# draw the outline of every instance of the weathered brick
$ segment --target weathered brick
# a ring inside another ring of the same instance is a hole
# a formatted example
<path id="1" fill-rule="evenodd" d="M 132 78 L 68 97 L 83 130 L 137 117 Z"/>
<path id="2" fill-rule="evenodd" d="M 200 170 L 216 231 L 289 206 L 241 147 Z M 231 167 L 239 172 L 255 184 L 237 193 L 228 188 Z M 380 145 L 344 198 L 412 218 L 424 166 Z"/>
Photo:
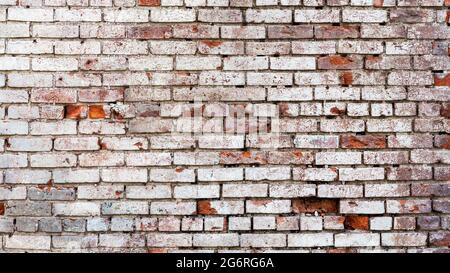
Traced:
<path id="1" fill-rule="evenodd" d="M 387 200 L 386 205 L 386 211 L 389 213 L 424 213 L 431 212 L 431 201 L 429 200 Z"/>
<path id="2" fill-rule="evenodd" d="M 384 246 L 422 246 L 426 245 L 427 237 L 427 235 L 422 233 L 383 233 L 381 239 L 383 247 Z"/>
<path id="3" fill-rule="evenodd" d="M 346 214 L 380 214 L 385 212 L 384 203 L 384 201 L 380 201 L 372 200 L 374 201 L 364 200 L 341 200 L 339 204 L 339 209 L 341 213 Z"/>
<path id="4" fill-rule="evenodd" d="M 335 246 L 338 247 L 353 247 L 374 246 L 379 246 L 380 244 L 380 235 L 375 233 L 375 234 L 359 232 L 357 233 L 343 233 L 337 234 L 333 237 L 335 237 Z"/>
<path id="5" fill-rule="evenodd" d="M 267 234 L 242 234 L 240 238 L 240 245 L 243 247 L 282 247 L 286 246 L 286 235 L 284 234 L 269 234 L 265 233 Z"/>
<path id="6" fill-rule="evenodd" d="M 51 244 L 51 236 L 41 235 L 15 235 L 6 238 L 5 243 L 5 249 L 22 249 L 35 250 L 46 251 L 50 250 Z"/>
<path id="7" fill-rule="evenodd" d="M 447 252 L 450 208 L 448 181 L 450 113 L 448 21 L 448 0 L 304 0 L 67 0 L 21 0 L 0 0 L 0 155 L 0 216 L 0 248 L 6 252 L 297 252 Z"/>

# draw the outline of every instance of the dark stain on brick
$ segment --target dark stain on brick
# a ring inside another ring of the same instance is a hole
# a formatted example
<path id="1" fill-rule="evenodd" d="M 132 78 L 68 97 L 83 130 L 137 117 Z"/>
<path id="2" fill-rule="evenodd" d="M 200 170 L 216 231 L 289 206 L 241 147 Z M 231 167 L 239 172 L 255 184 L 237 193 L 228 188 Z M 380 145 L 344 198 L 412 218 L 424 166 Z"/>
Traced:
<path id="1" fill-rule="evenodd" d="M 4 215 L 5 211 L 5 204 L 4 203 L 0 203 L 0 215 Z"/>
<path id="2" fill-rule="evenodd" d="M 346 113 L 345 109 L 343 110 L 344 109 L 340 109 L 337 107 L 332 107 L 330 110 L 331 113 L 337 115 L 342 115 Z"/>

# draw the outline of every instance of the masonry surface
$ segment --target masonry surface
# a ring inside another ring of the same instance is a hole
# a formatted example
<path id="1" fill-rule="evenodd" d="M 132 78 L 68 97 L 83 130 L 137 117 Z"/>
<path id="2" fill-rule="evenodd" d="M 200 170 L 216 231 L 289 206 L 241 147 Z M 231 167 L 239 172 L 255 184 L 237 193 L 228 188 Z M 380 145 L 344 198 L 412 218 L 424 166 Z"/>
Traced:
<path id="1" fill-rule="evenodd" d="M 0 252 L 177 252 L 182 251 L 237 252 L 450 252 L 450 123 L 449 0 L 44 0 L 0 0 Z"/>

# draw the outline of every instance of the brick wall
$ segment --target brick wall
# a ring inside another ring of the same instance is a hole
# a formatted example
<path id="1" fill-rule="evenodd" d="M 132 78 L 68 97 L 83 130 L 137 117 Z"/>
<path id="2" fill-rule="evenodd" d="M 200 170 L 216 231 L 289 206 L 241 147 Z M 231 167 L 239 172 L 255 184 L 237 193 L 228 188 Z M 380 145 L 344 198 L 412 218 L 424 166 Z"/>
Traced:
<path id="1" fill-rule="evenodd" d="M 447 251 L 450 244 L 450 123 L 449 0 L 70 0 L 0 0 L 0 251 L 120 251 L 124 252 L 223 251 L 301 251 L 312 252 Z"/>

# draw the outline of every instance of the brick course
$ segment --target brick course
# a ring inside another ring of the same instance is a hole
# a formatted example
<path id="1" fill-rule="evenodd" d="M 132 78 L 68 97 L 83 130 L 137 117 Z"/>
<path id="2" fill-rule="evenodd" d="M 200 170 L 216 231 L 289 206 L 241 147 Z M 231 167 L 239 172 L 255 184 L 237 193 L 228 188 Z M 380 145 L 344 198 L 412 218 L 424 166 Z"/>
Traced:
<path id="1" fill-rule="evenodd" d="M 337 0 L 252 0 L 0 1 L 0 252 L 110 252 L 241 251 L 260 252 L 284 250 L 314 252 L 447 252 L 450 245 L 450 121 L 449 1 L 440 0 L 404 1 Z"/>

